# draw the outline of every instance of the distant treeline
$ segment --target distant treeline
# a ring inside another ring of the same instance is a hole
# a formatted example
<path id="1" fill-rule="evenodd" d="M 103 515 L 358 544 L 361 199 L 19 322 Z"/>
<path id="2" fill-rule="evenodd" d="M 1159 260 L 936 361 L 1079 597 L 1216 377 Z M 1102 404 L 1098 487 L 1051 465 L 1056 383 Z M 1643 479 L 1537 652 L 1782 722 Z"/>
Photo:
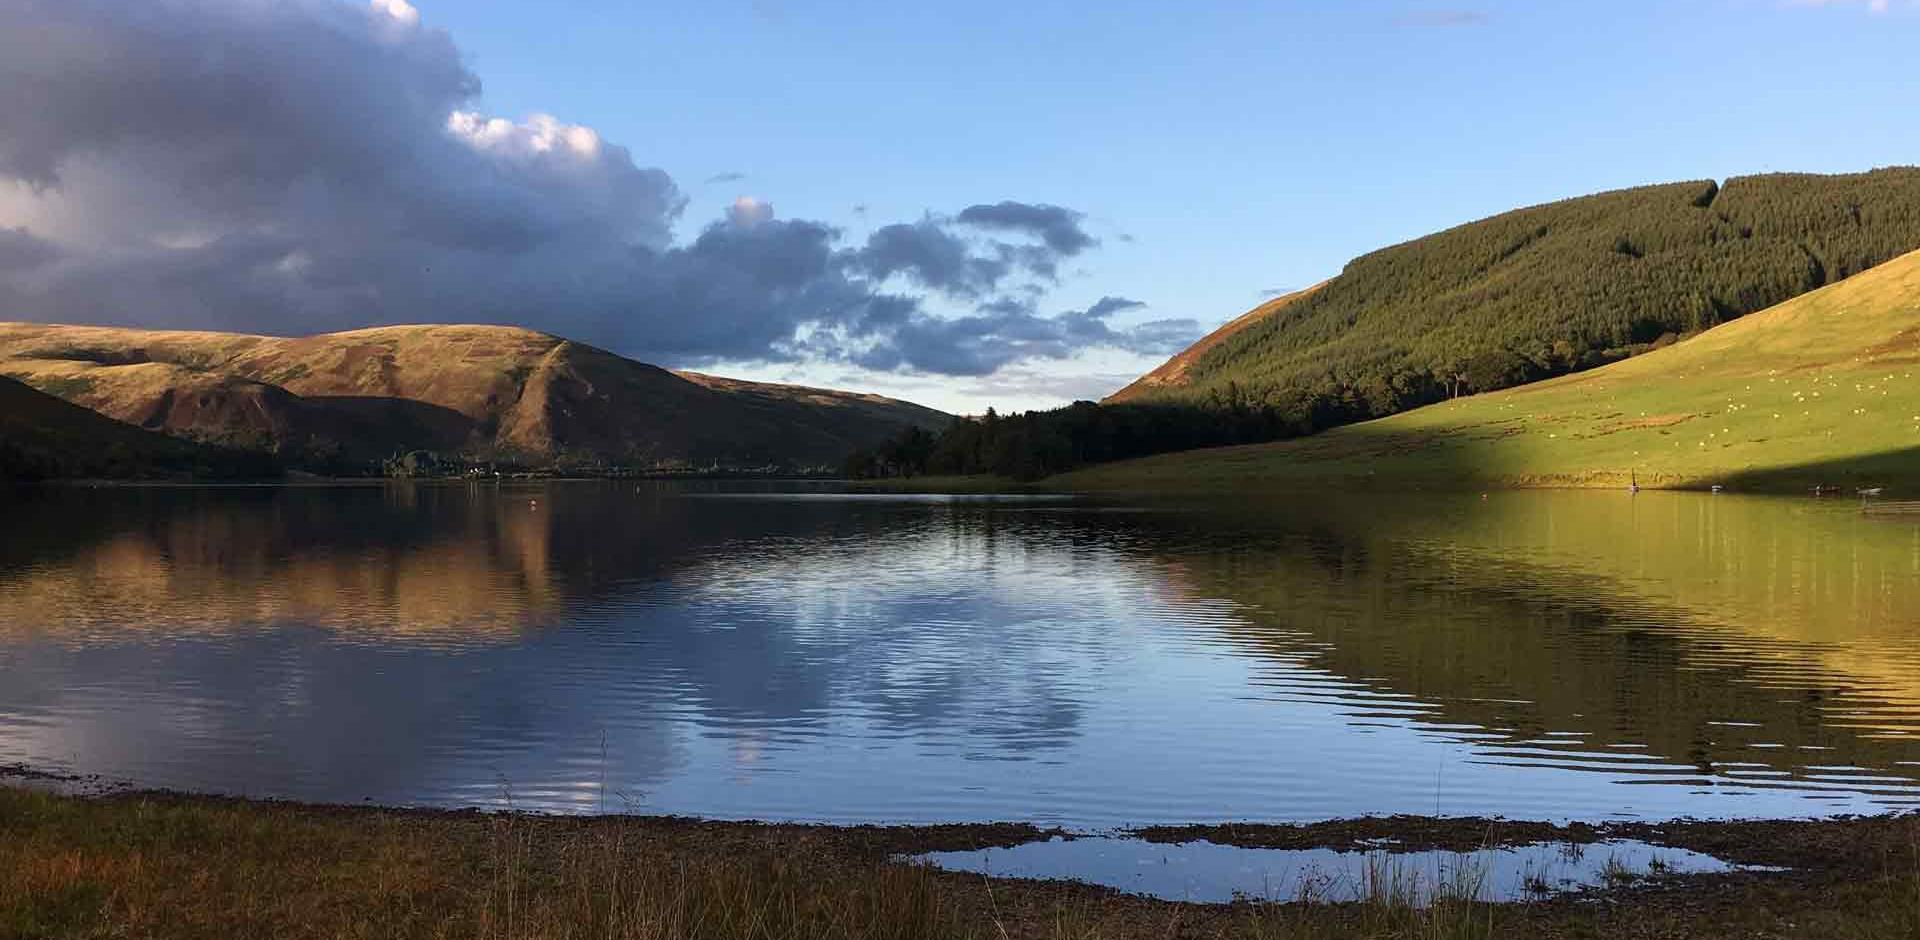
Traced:
<path id="1" fill-rule="evenodd" d="M 1307 429 L 1292 425 L 1275 408 L 1204 407 L 1181 403 L 1099 404 L 1083 400 L 1064 408 L 1000 416 L 991 408 L 982 419 L 958 419 L 939 435 L 915 427 L 875 448 L 856 451 L 846 460 L 846 474 L 858 478 L 967 474 L 992 474 L 1028 481 L 1089 464 L 1194 448 L 1267 441 L 1304 433 Z"/>
<path id="2" fill-rule="evenodd" d="M 848 471 L 859 476 L 931 473 L 996 473 L 1026 480 L 1097 462 L 1198 447 L 1277 440 L 1394 413 L 1462 394 L 1495 390 L 1605 364 L 1763 309 L 1920 247 L 1920 168 L 1893 168 L 1848 176 L 1782 174 L 1652 186 L 1600 194 L 1507 213 L 1359 257 L 1328 283 L 1220 343 L 1193 363 L 1188 384 L 1155 388 L 1127 401 L 957 422 L 939 436 L 915 432 L 850 457 Z"/>

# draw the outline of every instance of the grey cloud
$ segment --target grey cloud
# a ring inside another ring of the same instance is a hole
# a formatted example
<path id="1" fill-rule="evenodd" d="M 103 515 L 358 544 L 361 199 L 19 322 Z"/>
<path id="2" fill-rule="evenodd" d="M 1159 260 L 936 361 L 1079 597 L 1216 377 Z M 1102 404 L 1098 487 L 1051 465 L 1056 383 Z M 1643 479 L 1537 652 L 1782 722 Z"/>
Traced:
<path id="1" fill-rule="evenodd" d="M 1143 302 L 1124 297 L 1110 296 L 1104 296 L 1086 311 L 1087 316 L 1097 319 L 1104 318 L 1116 312 L 1148 306 Z"/>
<path id="2" fill-rule="evenodd" d="M 1139 330 L 1109 330 L 1093 310 L 1048 319 L 1023 309 L 989 307 L 948 319 L 924 309 L 929 297 L 974 304 L 1011 291 L 1035 303 L 1058 277 L 1058 262 L 1093 247 L 1076 210 L 1007 201 L 883 227 L 854 247 L 823 222 L 775 219 L 771 203 L 743 198 L 684 242 L 675 238 L 687 200 L 673 179 L 589 128 L 539 113 L 511 121 L 473 111 L 480 86 L 452 40 L 398 0 L 368 5 L 332 0 L 183 0 L 132 4 L 114 0 L 0 0 L 0 297 L 8 316 L 297 334 L 391 322 L 495 322 L 533 326 L 669 365 L 730 360 L 830 360 L 975 375 L 1026 358 L 1058 358 L 1091 345 L 1133 348 L 1158 342 Z"/>
<path id="3" fill-rule="evenodd" d="M 747 178 L 747 174 L 740 172 L 724 172 L 707 177 L 704 182 L 709 185 L 723 184 L 742 181 Z"/>
<path id="4" fill-rule="evenodd" d="M 1012 267 L 1006 260 L 977 256 L 965 241 L 954 234 L 939 220 L 930 217 L 917 222 L 885 225 L 873 232 L 857 256 L 857 264 L 867 273 L 880 280 L 900 274 L 924 287 L 957 297 L 976 297 L 995 288 Z"/>
<path id="5" fill-rule="evenodd" d="M 1141 323 L 1128 331 L 1126 348 L 1132 352 L 1155 355 L 1174 355 L 1188 348 L 1201 337 L 1201 329 L 1197 320 L 1190 318 L 1168 318 Z"/>
<path id="6" fill-rule="evenodd" d="M 0 228 L 0 272 L 19 271 L 40 266 L 55 259 L 59 254 L 59 250 L 51 244 L 36 237 L 22 227 L 10 228 Z"/>
<path id="7" fill-rule="evenodd" d="M 961 211 L 957 218 L 960 223 L 986 229 L 1017 232 L 1039 238 L 1049 250 L 1062 257 L 1072 257 L 1098 244 L 1082 227 L 1083 213 L 1053 205 L 1003 201 L 992 205 L 980 204 L 971 206 Z"/>
<path id="8" fill-rule="evenodd" d="M 889 340 L 855 360 L 868 367 L 889 369 L 903 366 L 951 375 L 986 376 L 1016 362 L 1038 359 L 1066 359 L 1082 349 L 1101 347 L 1145 354 L 1168 354 L 1184 348 L 1200 335 L 1196 320 L 1168 318 L 1118 330 L 1105 321 L 1116 311 L 1145 306 L 1127 298 L 1106 297 L 1085 310 L 1070 310 L 1051 317 L 1038 315 L 1029 301 L 1018 298 L 1002 298 L 980 305 L 974 315 L 952 318 L 917 317 L 893 330 Z"/>

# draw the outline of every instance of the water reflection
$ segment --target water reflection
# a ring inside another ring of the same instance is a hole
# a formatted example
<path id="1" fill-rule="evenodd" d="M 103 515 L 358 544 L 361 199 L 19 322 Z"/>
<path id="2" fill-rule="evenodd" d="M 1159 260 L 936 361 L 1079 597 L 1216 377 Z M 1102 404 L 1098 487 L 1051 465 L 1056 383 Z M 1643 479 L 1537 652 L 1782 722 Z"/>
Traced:
<path id="1" fill-rule="evenodd" d="M 934 852 L 913 859 L 939 868 L 1010 878 L 1081 881 L 1166 900 L 1212 903 L 1240 900 L 1334 903 L 1366 901 L 1426 906 L 1438 899 L 1484 902 L 1528 901 L 1593 888 L 1623 886 L 1642 879 L 1743 870 L 1709 855 L 1632 840 L 1613 840 L 1593 844 L 1537 843 L 1468 852 L 1249 848 L 1198 841 L 1170 844 L 1115 837 L 1082 837 L 971 851 Z"/>
<path id="2" fill-rule="evenodd" d="M 1904 788 L 1905 778 L 1862 767 L 1896 768 L 1912 757 L 1920 715 L 1920 527 L 1883 525 L 1841 504 L 1651 494 L 1540 493 L 1486 500 L 1330 501 L 1221 514 L 1169 514 L 1181 534 L 1162 533 L 1170 564 L 1193 596 L 1234 596 L 1259 611 L 1237 633 L 1249 646 L 1302 666 L 1312 664 L 1401 700 L 1379 714 L 1474 732 L 1492 760 L 1584 767 L 1628 767 L 1664 757 L 1674 778 L 1697 777 L 1699 785 L 1773 786 L 1785 778 L 1804 789 Z M 1257 539 L 1278 540 L 1259 553 L 1231 549 Z M 1285 686 L 1297 673 L 1288 669 L 1273 680 Z"/>
<path id="3" fill-rule="evenodd" d="M 0 571 L 0 759 L 178 787 L 306 798 L 874 821 L 1032 818 L 1081 826 L 1441 811 L 1541 818 L 1822 813 L 1899 806 L 1915 798 L 1920 539 L 1915 530 L 1795 502 L 1525 493 L 1491 500 L 1196 506 L 842 497 L 827 493 L 711 493 L 666 485 L 47 490 L 14 497 Z"/>

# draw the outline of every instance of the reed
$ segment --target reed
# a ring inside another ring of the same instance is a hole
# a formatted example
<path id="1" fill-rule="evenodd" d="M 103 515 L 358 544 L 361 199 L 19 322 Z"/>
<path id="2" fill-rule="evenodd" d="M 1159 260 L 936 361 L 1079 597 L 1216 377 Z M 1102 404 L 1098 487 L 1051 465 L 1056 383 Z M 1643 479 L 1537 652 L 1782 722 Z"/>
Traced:
<path id="1" fill-rule="evenodd" d="M 1463 861 L 1429 874 L 1381 855 L 1363 873 L 1363 901 L 1347 904 L 1248 902 L 1186 906 L 1070 886 L 992 880 L 891 861 L 893 835 L 875 831 L 627 818 L 555 818 L 520 814 L 428 813 L 151 796 L 81 799 L 0 787 L 0 940 L 55 938 L 483 938 L 487 940 L 1018 940 L 1125 940 L 1168 937 L 1195 940 L 1497 940 L 1538 937 L 1822 937 L 1897 940 L 1920 938 L 1920 821 L 1884 839 L 1888 824 L 1833 830 L 1833 844 L 1851 852 L 1856 832 L 1872 833 L 1878 861 L 1811 880 L 1682 883 L 1656 892 L 1627 891 L 1606 903 L 1490 904 L 1480 900 L 1485 873 Z"/>

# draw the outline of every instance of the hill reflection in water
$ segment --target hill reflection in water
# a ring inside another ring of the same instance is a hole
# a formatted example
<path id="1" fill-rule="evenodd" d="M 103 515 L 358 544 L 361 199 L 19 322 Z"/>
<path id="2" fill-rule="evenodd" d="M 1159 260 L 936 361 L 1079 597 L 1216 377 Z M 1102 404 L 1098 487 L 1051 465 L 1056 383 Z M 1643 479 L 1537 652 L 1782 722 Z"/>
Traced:
<path id="1" fill-rule="evenodd" d="M 0 581 L 0 761 L 102 774 L 142 784 L 313 799 L 867 821 L 1032 818 L 1080 826 L 1441 811 L 1543 818 L 1848 813 L 1913 803 L 1920 774 L 1920 535 L 1913 526 L 1863 520 L 1845 505 L 1648 494 L 1528 493 L 1493 498 L 1119 505 L 1081 501 L 909 499 L 705 490 L 667 484 L 43 490 L 12 497 Z"/>

